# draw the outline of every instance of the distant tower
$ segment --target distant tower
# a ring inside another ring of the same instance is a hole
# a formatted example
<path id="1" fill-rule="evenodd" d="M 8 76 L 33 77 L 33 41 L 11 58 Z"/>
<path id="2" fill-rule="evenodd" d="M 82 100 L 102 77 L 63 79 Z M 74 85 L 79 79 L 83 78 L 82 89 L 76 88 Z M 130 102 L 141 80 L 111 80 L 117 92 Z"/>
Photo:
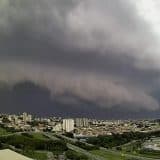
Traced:
<path id="1" fill-rule="evenodd" d="M 32 120 L 32 115 L 30 115 L 24 112 L 22 116 L 23 118 L 24 123 L 29 122 L 33 121 Z"/>
<path id="2" fill-rule="evenodd" d="M 23 118 L 24 123 L 26 123 L 27 119 L 27 113 L 24 112 L 22 116 Z"/>
<path id="3" fill-rule="evenodd" d="M 30 122 L 32 121 L 32 115 L 29 114 L 27 117 L 27 121 Z"/>

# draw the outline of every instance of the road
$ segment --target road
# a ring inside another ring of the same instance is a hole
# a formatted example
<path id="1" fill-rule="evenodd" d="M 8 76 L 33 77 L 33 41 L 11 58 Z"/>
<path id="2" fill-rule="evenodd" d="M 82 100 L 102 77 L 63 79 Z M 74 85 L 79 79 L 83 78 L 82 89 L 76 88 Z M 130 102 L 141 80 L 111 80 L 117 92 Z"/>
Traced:
<path id="1" fill-rule="evenodd" d="M 91 153 L 90 153 L 87 151 L 81 148 L 71 144 L 67 143 L 67 147 L 70 149 L 82 154 L 86 155 L 87 156 L 92 160 L 110 160 L 105 158 L 104 158 L 97 155 L 95 155 Z"/>
<path id="2" fill-rule="evenodd" d="M 75 143 L 79 141 L 76 139 L 67 137 L 61 134 L 55 134 L 56 136 L 66 140 L 68 142 Z"/>
<path id="3" fill-rule="evenodd" d="M 67 142 L 67 147 L 72 150 L 79 153 L 83 154 L 87 156 L 92 160 L 107 160 L 107 159 L 93 154 L 88 152 L 88 151 L 85 150 L 72 144 L 68 143 Z M 62 135 L 59 136 L 58 134 L 58 136 L 68 140 L 68 141 L 75 142 L 75 140 Z M 46 132 L 46 136 L 47 134 L 50 139 L 55 138 L 55 137 L 47 133 Z"/>
<path id="4" fill-rule="evenodd" d="M 51 134 L 43 132 L 42 133 L 43 135 L 53 140 L 58 140 L 60 139 L 56 137 Z"/>

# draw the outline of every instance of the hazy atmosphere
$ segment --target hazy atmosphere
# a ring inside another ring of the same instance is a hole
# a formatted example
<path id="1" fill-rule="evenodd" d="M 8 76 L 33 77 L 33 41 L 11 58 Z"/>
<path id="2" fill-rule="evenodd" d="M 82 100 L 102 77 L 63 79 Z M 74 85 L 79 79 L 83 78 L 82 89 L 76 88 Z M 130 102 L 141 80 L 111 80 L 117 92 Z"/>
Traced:
<path id="1" fill-rule="evenodd" d="M 57 0 L 1 0 L 0 3 L 0 108 L 1 112 L 8 113 L 30 112 L 41 115 L 50 115 L 70 117 L 71 116 L 82 116 L 108 119 L 113 118 L 141 118 L 156 117 L 160 116 L 160 17 L 160 2 L 156 0 Z"/>

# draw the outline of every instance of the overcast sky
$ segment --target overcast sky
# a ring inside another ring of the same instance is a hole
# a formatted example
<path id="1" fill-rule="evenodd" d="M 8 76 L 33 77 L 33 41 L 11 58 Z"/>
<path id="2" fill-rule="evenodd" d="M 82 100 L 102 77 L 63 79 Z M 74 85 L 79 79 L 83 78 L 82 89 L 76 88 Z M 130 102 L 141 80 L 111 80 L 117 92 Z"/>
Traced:
<path id="1" fill-rule="evenodd" d="M 142 110 L 155 112 L 160 110 L 160 106 L 159 99 L 155 96 L 160 89 L 160 10 L 160 2 L 156 0 L 61 0 L 0 0 L 0 81 L 5 82 L 11 86 L 23 81 L 28 80 L 36 84 L 47 88 L 51 93 L 51 99 L 55 99 L 62 105 L 67 107 L 74 106 L 83 107 L 80 101 L 91 103 L 87 106 L 89 110 L 93 110 L 98 113 L 98 109 L 102 109 L 107 112 L 114 109 L 119 106 L 126 110 L 139 112 Z M 97 105 L 97 110 L 93 107 Z"/>

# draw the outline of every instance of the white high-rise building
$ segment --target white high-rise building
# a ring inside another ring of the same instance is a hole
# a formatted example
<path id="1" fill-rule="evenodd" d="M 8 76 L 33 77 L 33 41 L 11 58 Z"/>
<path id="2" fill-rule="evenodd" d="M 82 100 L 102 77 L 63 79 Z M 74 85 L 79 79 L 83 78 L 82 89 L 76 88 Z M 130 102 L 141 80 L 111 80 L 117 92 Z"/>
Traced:
<path id="1" fill-rule="evenodd" d="M 22 116 L 23 118 L 23 120 L 26 124 L 27 118 L 27 113 L 24 112 Z"/>
<path id="2" fill-rule="evenodd" d="M 74 129 L 74 120 L 72 119 L 63 119 L 63 130 L 66 132 L 72 132 Z"/>
<path id="3" fill-rule="evenodd" d="M 32 120 L 32 115 L 28 114 L 24 112 L 22 116 L 23 117 L 23 121 L 26 123 L 27 122 L 31 122 Z"/>
<path id="4" fill-rule="evenodd" d="M 32 121 L 32 115 L 29 114 L 27 117 L 27 121 L 30 122 Z"/>
<path id="5" fill-rule="evenodd" d="M 76 117 L 75 122 L 76 127 L 88 127 L 89 125 L 89 120 L 86 118 L 77 118 Z"/>

